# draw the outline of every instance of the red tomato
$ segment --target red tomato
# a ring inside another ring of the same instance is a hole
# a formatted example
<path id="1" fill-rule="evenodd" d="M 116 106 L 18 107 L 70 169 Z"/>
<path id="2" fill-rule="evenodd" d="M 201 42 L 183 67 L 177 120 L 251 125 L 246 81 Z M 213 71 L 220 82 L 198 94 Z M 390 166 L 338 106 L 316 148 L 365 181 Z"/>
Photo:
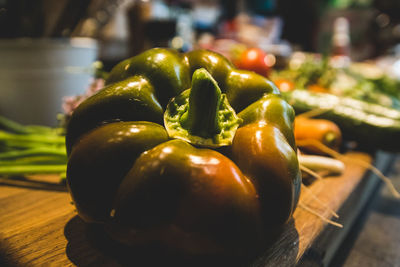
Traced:
<path id="1" fill-rule="evenodd" d="M 270 67 L 271 65 L 270 58 L 262 49 L 258 48 L 249 48 L 242 53 L 239 59 L 236 63 L 236 67 L 240 69 L 244 69 L 256 72 L 257 73 L 264 76 L 268 76 Z"/>

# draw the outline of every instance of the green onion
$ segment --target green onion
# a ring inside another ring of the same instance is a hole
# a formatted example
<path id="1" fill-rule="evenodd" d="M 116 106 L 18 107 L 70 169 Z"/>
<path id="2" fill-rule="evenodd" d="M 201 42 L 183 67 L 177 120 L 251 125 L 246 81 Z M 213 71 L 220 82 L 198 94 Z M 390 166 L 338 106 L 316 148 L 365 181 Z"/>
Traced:
<path id="1" fill-rule="evenodd" d="M 67 166 L 67 156 L 65 146 L 65 137 L 61 135 L 62 129 L 39 125 L 23 125 L 0 115 L 0 176 L 21 176 L 35 174 L 59 174 L 64 178 Z"/>

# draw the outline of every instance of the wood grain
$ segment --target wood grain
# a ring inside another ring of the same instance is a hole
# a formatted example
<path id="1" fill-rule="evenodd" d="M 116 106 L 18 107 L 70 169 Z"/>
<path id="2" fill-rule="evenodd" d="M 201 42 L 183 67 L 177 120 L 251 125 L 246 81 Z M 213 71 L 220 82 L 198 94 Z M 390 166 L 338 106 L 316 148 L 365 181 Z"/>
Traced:
<path id="1" fill-rule="evenodd" d="M 314 183 L 309 186 L 310 192 L 307 191 L 302 193 L 300 198 L 300 202 L 316 211 L 317 213 L 326 218 L 332 218 L 332 215 L 329 210 L 325 206 L 314 200 L 312 193 L 321 201 L 334 211 L 338 211 L 341 206 L 363 177 L 363 175 L 366 171 L 364 167 L 350 162 L 346 162 L 346 168 L 343 175 L 339 177 L 329 177 Z M 297 260 L 312 243 L 326 224 L 316 216 L 301 208 L 298 208 L 294 214 L 294 218 L 297 231 L 300 233 L 299 238 L 299 251 L 297 256 Z M 371 157 L 366 154 L 352 153 L 348 153 L 349 158 L 355 158 L 367 162 L 371 162 Z M 339 217 L 336 221 L 341 222 Z"/>
<path id="2" fill-rule="evenodd" d="M 56 177 L 45 177 L 40 176 L 30 180 L 21 180 L 11 181 L 0 177 L 0 263 L 5 262 L 10 265 L 37 266 L 49 265 L 58 266 L 113 266 L 134 265 L 127 262 L 126 255 L 122 257 L 123 249 L 109 240 L 94 227 L 86 225 L 76 214 L 69 195 L 63 188 L 53 183 L 58 181 Z M 263 254 L 249 265 L 255 266 L 293 266 L 301 257 L 307 249 L 326 226 L 321 219 L 298 206 L 291 221 L 274 245 Z M 326 178 L 322 181 L 316 181 L 308 187 L 312 193 L 334 210 L 338 210 L 363 177 L 366 172 L 365 168 L 349 161 L 346 165 L 344 175 Z M 300 202 L 327 218 L 332 218 L 327 208 L 315 201 L 308 190 L 301 193 Z M 353 151 L 349 156 L 354 159 L 360 159 L 371 163 L 372 157 L 366 154 Z M 140 253 L 128 252 L 128 257 L 138 257 Z M 111 245 L 118 249 L 110 249 Z M 152 255 L 143 255 L 148 258 Z M 340 222 L 340 218 L 336 221 Z"/>

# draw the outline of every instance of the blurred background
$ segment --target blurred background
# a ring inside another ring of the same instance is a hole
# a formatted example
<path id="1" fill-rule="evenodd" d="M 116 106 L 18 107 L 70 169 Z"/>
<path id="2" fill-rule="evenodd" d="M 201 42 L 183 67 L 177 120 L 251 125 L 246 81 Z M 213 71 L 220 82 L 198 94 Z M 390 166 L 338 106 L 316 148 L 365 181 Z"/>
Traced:
<path id="1" fill-rule="evenodd" d="M 400 0 L 173 0 L 0 0 L 0 135 L 0 154 L 0 176 L 51 173 L 58 173 L 64 179 L 67 161 L 64 133 L 66 123 L 75 108 L 88 97 L 104 87 L 105 76 L 119 62 L 154 47 L 168 47 L 184 52 L 199 48 L 213 50 L 226 56 L 238 68 L 254 71 L 272 80 L 295 109 L 296 100 L 302 108 L 301 93 L 322 94 L 321 99 L 338 98 L 344 111 L 335 118 L 343 133 L 342 151 L 362 149 L 372 155 L 385 144 L 393 145 L 394 152 L 399 153 L 400 116 Z M 399 199 L 388 198 L 387 194 L 373 199 L 373 217 L 364 227 L 366 212 L 351 231 L 332 266 L 341 266 L 348 256 L 354 259 L 348 266 L 399 266 L 400 230 Z M 33 148 L 48 149 L 58 148 L 56 155 L 26 157 L 23 153 Z M 400 162 L 398 157 L 393 173 L 395 188 L 400 188 Z M 367 191 L 356 191 L 363 203 L 376 191 L 370 186 Z M 360 203 L 355 210 L 351 205 L 348 211 L 353 221 L 362 208 Z M 323 110 L 322 101 L 313 101 L 309 109 Z M 13 156 L 8 160 L 4 160 L 6 153 L 20 151 L 23 156 Z M 361 229 L 366 229 L 356 243 L 356 249 L 351 249 Z M 311 257 L 324 258 L 310 249 Z M 4 124 L 14 131 L 5 134 Z M 50 137 L 58 142 L 40 142 Z M 14 142 L 27 137 L 27 142 Z M 12 203 L 19 203 L 12 194 Z M 24 191 L 17 196 L 30 194 Z M 300 91 L 300 97 L 292 97 Z M 36 142 L 29 136 L 34 135 Z M 333 199 L 337 195 L 328 195 Z"/>
<path id="2" fill-rule="evenodd" d="M 104 73 L 108 72 L 119 62 L 154 47 L 168 47 L 184 52 L 199 48 L 214 50 L 226 56 L 238 68 L 252 70 L 271 79 L 282 92 L 301 90 L 332 94 L 380 105 L 377 109 L 382 123 L 393 121 L 386 129 L 377 122 L 377 129 L 382 129 L 382 138 L 375 143 L 370 141 L 369 133 L 358 132 L 364 136 L 369 146 L 379 149 L 379 142 L 395 131 L 399 134 L 400 117 L 389 117 L 400 112 L 400 0 L 196 0 L 0 0 L 0 116 L 22 124 L 34 124 L 58 127 L 83 100 L 104 86 Z M 371 252 L 381 248 L 387 253 L 389 240 L 375 237 L 381 227 L 381 217 L 379 217 L 367 243 L 377 239 L 381 243 L 371 247 Z M 399 217 L 398 201 L 384 202 L 384 211 L 389 210 L 387 203 L 393 203 L 395 216 Z M 63 137 L 60 142 L 63 158 L 61 172 L 65 170 L 66 158 Z M 398 220 L 386 228 L 392 229 L 395 237 L 400 234 Z M 398 257 L 399 238 L 393 241 L 393 253 Z M 358 125 L 348 125 L 344 137 L 353 130 L 357 132 Z M 372 117 L 377 121 L 375 114 L 368 115 L 370 110 L 365 110 L 365 119 Z M 354 148 L 354 142 L 346 143 L 346 148 Z M 367 251 L 362 257 L 368 259 L 371 253 Z M 16 164 L 14 159 L 2 164 Z M 382 266 L 382 261 L 377 264 L 368 266 Z M 397 175 L 397 189 L 400 179 Z"/>
<path id="3" fill-rule="evenodd" d="M 44 0 L 1 0 L 0 5 L 0 35 L 1 39 L 18 38 L 61 38 L 88 37 L 99 41 L 99 58 L 104 61 L 114 61 L 134 55 L 145 49 L 156 46 L 170 46 L 187 51 L 206 38 L 228 38 L 255 45 L 267 50 L 270 46 L 288 42 L 291 49 L 316 52 L 326 52 L 332 49 L 332 40 L 334 33 L 334 20 L 342 16 L 348 20 L 352 56 L 353 60 L 361 60 L 397 51 L 396 47 L 400 39 L 400 2 L 395 0 L 301 0 L 297 1 L 283 0 L 222 0 L 218 1 L 196 0 L 84 0 L 62 0 L 58 1 Z"/>
<path id="4" fill-rule="evenodd" d="M 80 94 L 85 91 L 94 72 L 93 62 L 99 61 L 106 72 L 118 62 L 152 47 L 170 47 L 183 51 L 199 48 L 213 49 L 225 55 L 240 67 L 246 68 L 246 62 L 239 62 L 241 53 L 250 48 L 261 49 L 265 66 L 256 66 L 267 76 L 275 69 L 284 68 L 297 52 L 341 57 L 338 64 L 345 65 L 349 62 L 371 61 L 393 77 L 400 79 L 400 0 L 253 0 L 249 1 L 239 0 L 230 1 L 154 0 L 0 0 L 0 113 L 24 123 L 42 123 L 52 125 L 56 123 L 54 112 L 61 111 L 62 97 Z"/>

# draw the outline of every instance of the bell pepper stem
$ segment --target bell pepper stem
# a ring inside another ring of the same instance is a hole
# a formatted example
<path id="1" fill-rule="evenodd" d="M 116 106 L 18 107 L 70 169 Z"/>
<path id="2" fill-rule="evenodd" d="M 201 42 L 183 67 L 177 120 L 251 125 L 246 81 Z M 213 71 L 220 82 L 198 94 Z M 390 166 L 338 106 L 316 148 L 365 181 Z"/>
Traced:
<path id="1" fill-rule="evenodd" d="M 192 78 L 192 85 L 189 97 L 189 101 L 188 110 L 181 116 L 181 125 L 188 130 L 190 134 L 208 138 L 220 133 L 221 127 L 218 117 L 218 112 L 222 97 L 221 96 L 221 91 L 213 77 L 203 68 L 195 71 Z"/>
<path id="2" fill-rule="evenodd" d="M 207 147 L 218 147 L 230 145 L 241 120 L 230 105 L 225 94 L 222 93 L 217 83 L 204 67 L 195 71 L 192 78 L 192 87 L 184 91 L 179 95 L 173 98 L 167 106 L 164 116 L 164 124 L 170 137 L 181 139 L 198 146 Z"/>

